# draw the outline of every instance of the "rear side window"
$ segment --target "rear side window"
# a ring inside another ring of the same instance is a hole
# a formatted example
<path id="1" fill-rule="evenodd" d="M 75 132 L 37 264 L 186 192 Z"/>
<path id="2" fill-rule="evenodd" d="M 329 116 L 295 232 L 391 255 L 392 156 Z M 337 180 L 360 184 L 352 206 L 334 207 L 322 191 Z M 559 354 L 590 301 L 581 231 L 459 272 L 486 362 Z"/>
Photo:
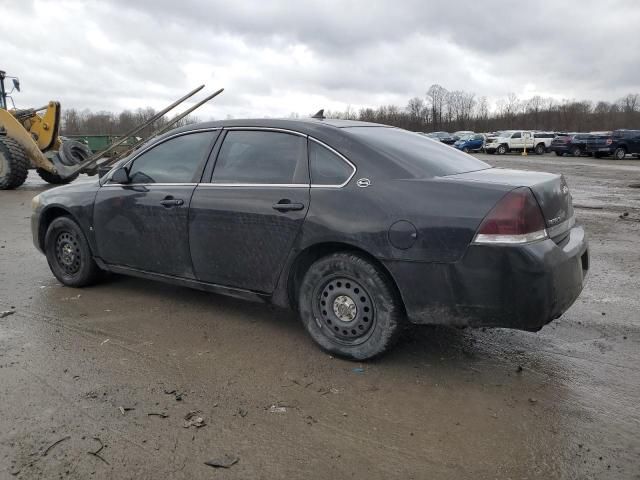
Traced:
<path id="1" fill-rule="evenodd" d="M 182 135 L 169 139 L 152 148 L 139 156 L 134 160 L 129 169 L 129 175 L 132 183 L 189 183 L 198 181 L 201 174 L 201 167 L 212 143 L 220 131 L 208 131 Z"/>
<path id="2" fill-rule="evenodd" d="M 270 131 L 240 131 L 232 130 L 227 133 L 217 159 L 213 174 L 213 183 L 266 184 L 271 185 L 294 184 L 309 184 L 308 176 L 306 146 L 306 138 L 297 135 Z"/>
<path id="3" fill-rule="evenodd" d="M 308 143 L 311 183 L 315 185 L 338 186 L 345 184 L 355 171 L 353 167 L 346 162 L 338 155 L 322 145 L 310 139 Z"/>
<path id="4" fill-rule="evenodd" d="M 351 127 L 343 129 L 353 137 L 387 158 L 398 166 L 418 178 L 425 178 L 463 173 L 491 168 L 488 164 L 477 159 L 456 149 L 418 134 L 397 128 L 389 127 Z"/>

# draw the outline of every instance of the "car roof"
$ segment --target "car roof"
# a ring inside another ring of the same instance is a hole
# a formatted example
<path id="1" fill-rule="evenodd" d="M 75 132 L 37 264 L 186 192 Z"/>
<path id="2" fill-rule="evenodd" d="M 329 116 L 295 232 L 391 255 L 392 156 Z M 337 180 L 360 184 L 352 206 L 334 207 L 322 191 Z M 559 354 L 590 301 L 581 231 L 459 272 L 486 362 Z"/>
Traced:
<path id="1" fill-rule="evenodd" d="M 294 119 L 260 118 L 250 118 L 246 119 L 232 119 L 197 123 L 188 125 L 171 131 L 171 133 L 175 133 L 208 128 L 241 127 L 253 127 L 274 128 L 289 129 L 303 133 L 310 133 L 313 131 L 339 129 L 358 127 L 370 127 L 395 128 L 388 125 L 359 121 L 335 119 L 316 119 L 312 118 Z"/>

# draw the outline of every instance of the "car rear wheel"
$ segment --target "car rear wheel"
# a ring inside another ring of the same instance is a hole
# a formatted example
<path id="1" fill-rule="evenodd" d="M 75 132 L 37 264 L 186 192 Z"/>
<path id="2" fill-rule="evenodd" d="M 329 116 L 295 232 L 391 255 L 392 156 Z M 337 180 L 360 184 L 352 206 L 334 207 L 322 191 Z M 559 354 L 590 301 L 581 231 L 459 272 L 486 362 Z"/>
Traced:
<path id="1" fill-rule="evenodd" d="M 336 253 L 320 259 L 313 263 L 303 278 L 298 300 L 301 319 L 306 329 L 314 341 L 323 349 L 329 353 L 349 359 L 364 360 L 372 358 L 383 353 L 397 341 L 405 321 L 404 309 L 393 284 L 379 268 L 361 256 L 353 253 Z"/>
<path id="2" fill-rule="evenodd" d="M 541 144 L 536 145 L 535 150 L 535 152 L 537 155 L 541 155 L 545 153 L 545 145 L 541 143 Z"/>
<path id="3" fill-rule="evenodd" d="M 504 145 L 499 145 L 496 151 L 499 155 L 503 155 L 507 153 L 507 147 Z"/>
<path id="4" fill-rule="evenodd" d="M 53 274 L 62 284 L 73 287 L 82 287 L 94 283 L 99 279 L 101 271 L 93 259 L 88 243 L 82 231 L 75 221 L 68 217 L 62 216 L 53 220 L 47 229 L 44 246 L 48 263 Z"/>
<path id="5" fill-rule="evenodd" d="M 626 155 L 626 151 L 624 147 L 619 147 L 615 149 L 614 153 L 614 157 L 618 160 L 622 160 L 624 159 Z"/>
<path id="6" fill-rule="evenodd" d="M 580 147 L 577 146 L 572 149 L 572 154 L 574 157 L 578 157 L 582 155 L 582 151 Z"/>

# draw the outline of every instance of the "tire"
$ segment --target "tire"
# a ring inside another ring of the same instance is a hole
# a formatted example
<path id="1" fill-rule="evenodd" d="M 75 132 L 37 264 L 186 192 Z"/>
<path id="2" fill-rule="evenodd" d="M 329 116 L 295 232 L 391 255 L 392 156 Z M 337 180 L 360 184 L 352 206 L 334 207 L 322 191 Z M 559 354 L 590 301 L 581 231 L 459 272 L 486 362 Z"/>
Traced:
<path id="1" fill-rule="evenodd" d="M 563 152 L 557 151 L 556 150 L 555 154 L 560 157 L 564 156 L 563 155 Z"/>
<path id="2" fill-rule="evenodd" d="M 618 160 L 622 160 L 625 158 L 626 154 L 626 149 L 623 147 L 619 147 L 615 149 L 614 154 L 614 158 Z"/>
<path id="3" fill-rule="evenodd" d="M 5 136 L 0 136 L 0 190 L 7 190 L 14 189 L 22 185 L 25 181 L 28 174 L 28 170 L 31 164 L 21 145 L 13 139 Z"/>
<path id="4" fill-rule="evenodd" d="M 465 147 L 461 150 L 465 153 L 470 153 L 470 149 L 467 147 Z"/>
<path id="5" fill-rule="evenodd" d="M 373 358 L 385 352 L 397 341 L 406 322 L 403 305 L 392 283 L 381 270 L 360 255 L 345 252 L 333 254 L 322 258 L 313 263 L 303 278 L 298 298 L 298 307 L 302 322 L 310 336 L 323 350 L 334 355 L 353 360 L 365 360 Z"/>
<path id="6" fill-rule="evenodd" d="M 41 178 L 48 183 L 58 185 L 62 185 L 67 184 L 79 177 L 79 173 L 71 176 L 72 177 L 63 178 L 58 175 L 37 167 L 36 171 Z"/>
<path id="7" fill-rule="evenodd" d="M 573 148 L 571 152 L 574 157 L 580 157 L 582 154 L 582 149 L 579 147 L 577 146 Z"/>
<path id="8" fill-rule="evenodd" d="M 603 154 L 599 153 L 593 153 L 593 156 L 598 159 L 602 158 L 603 156 Z"/>
<path id="9" fill-rule="evenodd" d="M 508 148 L 504 145 L 499 145 L 497 148 L 496 153 L 500 155 L 503 155 L 507 153 L 508 152 Z"/>
<path id="10" fill-rule="evenodd" d="M 545 153 L 546 149 L 544 144 L 543 143 L 539 143 L 541 144 L 536 145 L 535 149 L 535 153 L 538 155 L 542 155 Z"/>
<path id="11" fill-rule="evenodd" d="M 101 277 L 101 271 L 93 259 L 89 245 L 80 227 L 70 217 L 62 216 L 53 220 L 47 230 L 44 244 L 47 261 L 53 274 L 62 284 L 72 287 L 81 287 L 93 284 Z"/>

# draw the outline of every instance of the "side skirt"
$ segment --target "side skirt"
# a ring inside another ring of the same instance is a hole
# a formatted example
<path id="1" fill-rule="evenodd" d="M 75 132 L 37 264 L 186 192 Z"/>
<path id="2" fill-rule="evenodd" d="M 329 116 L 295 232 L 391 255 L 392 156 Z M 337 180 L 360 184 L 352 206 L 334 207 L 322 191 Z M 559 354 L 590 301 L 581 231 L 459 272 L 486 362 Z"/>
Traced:
<path id="1" fill-rule="evenodd" d="M 118 274 L 159 281 L 171 284 L 224 295 L 260 303 L 271 303 L 271 296 L 267 294 L 263 294 L 241 289 L 203 282 L 195 280 L 178 277 L 135 269 L 130 267 L 107 264 L 95 256 L 94 259 L 100 268 L 107 271 Z"/>

